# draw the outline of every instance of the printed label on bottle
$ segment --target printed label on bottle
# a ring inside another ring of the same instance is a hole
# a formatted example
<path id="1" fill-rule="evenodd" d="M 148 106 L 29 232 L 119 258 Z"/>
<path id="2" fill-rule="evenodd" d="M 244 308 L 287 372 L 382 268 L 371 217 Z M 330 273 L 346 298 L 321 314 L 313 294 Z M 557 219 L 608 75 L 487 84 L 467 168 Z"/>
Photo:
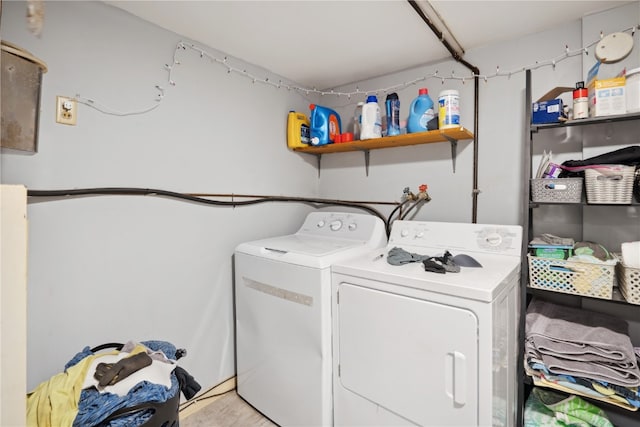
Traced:
<path id="1" fill-rule="evenodd" d="M 428 124 L 434 117 L 434 110 L 431 108 L 426 110 L 420 118 L 420 126 L 425 129 L 428 129 Z"/>
<path id="2" fill-rule="evenodd" d="M 302 124 L 301 127 L 301 142 L 305 144 L 310 144 L 311 140 L 310 135 L 310 129 L 308 125 Z"/>

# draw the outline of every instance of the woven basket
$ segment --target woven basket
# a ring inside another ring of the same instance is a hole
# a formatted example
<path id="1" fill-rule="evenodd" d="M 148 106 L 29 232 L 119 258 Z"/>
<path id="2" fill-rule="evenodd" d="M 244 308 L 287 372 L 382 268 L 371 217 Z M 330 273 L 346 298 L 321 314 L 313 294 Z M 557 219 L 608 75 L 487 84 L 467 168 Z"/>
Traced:
<path id="1" fill-rule="evenodd" d="M 529 287 L 570 294 L 581 295 L 604 299 L 612 299 L 615 274 L 615 265 L 589 263 L 538 257 L 528 255 L 529 273 Z"/>
<path id="2" fill-rule="evenodd" d="M 616 273 L 618 280 L 620 291 L 627 302 L 634 304 L 640 305 L 640 269 L 628 267 L 620 262 L 616 267 Z"/>
<path id="3" fill-rule="evenodd" d="M 590 204 L 630 204 L 632 200 L 633 184 L 635 170 L 635 166 L 613 165 L 608 165 L 597 168 L 585 169 L 585 184 L 587 196 L 587 202 Z"/>
<path id="4" fill-rule="evenodd" d="M 549 203 L 580 203 L 582 199 L 583 178 L 560 178 L 556 179 L 550 178 L 543 178 L 541 179 L 531 179 L 531 198 L 532 202 Z"/>

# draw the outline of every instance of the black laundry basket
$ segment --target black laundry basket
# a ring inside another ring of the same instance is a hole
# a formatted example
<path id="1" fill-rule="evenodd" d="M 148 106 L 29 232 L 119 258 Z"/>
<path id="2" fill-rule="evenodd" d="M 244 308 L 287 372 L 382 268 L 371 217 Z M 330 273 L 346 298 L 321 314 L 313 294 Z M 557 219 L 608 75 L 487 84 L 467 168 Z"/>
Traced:
<path id="1" fill-rule="evenodd" d="M 180 393 L 178 392 L 171 398 L 163 402 L 148 402 L 141 404 L 132 406 L 128 408 L 123 408 L 114 412 L 96 427 L 105 427 L 109 426 L 110 422 L 118 418 L 132 415 L 144 411 L 153 411 L 152 416 L 141 426 L 148 427 L 179 427 L 179 413 Z"/>
<path id="2" fill-rule="evenodd" d="M 138 427 L 179 427 L 179 417 L 180 389 L 178 389 L 174 396 L 163 402 L 147 402 L 119 409 L 112 413 L 100 423 L 93 427 L 108 427 L 113 420 L 141 413 L 147 411 L 151 412 L 151 417 Z M 95 347 L 90 350 L 94 354 L 102 350 L 112 348 L 118 350 L 123 348 L 124 344 L 120 343 L 107 343 Z M 184 349 L 176 349 L 175 360 L 179 359 L 187 353 Z"/>

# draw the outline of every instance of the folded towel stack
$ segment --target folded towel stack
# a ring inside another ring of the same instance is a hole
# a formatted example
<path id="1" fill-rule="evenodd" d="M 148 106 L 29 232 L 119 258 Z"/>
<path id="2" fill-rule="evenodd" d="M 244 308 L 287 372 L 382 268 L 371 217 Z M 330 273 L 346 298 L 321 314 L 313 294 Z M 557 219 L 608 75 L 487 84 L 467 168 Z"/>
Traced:
<path id="1" fill-rule="evenodd" d="M 597 391 L 600 386 L 607 388 L 612 384 L 624 390 L 616 401 L 627 404 L 635 410 L 640 406 L 640 396 L 637 391 L 640 384 L 640 372 L 632 343 L 628 335 L 628 325 L 626 321 L 600 313 L 562 306 L 534 298 L 527 310 L 526 321 L 525 364 L 533 377 L 548 383 L 560 383 L 564 386 L 586 387 L 601 394 L 603 390 Z"/>

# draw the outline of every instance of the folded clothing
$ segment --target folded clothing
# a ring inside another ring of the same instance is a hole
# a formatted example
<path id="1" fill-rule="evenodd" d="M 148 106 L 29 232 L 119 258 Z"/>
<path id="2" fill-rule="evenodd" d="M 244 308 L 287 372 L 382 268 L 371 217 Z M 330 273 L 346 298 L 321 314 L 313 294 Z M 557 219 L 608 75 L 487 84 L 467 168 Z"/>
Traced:
<path id="1" fill-rule="evenodd" d="M 640 386 L 640 372 L 629 336 L 627 322 L 621 319 L 603 314 L 554 304 L 539 299 L 535 299 L 528 305 L 525 326 L 527 354 L 539 355 L 552 372 L 597 379 L 625 386 Z"/>
<path id="2" fill-rule="evenodd" d="M 605 412 L 596 406 L 576 396 L 571 396 L 567 397 L 561 394 L 548 390 L 535 387 L 531 392 L 525 405 L 524 418 L 524 427 L 543 426 L 568 426 L 566 425 L 585 427 L 613 427 Z"/>

